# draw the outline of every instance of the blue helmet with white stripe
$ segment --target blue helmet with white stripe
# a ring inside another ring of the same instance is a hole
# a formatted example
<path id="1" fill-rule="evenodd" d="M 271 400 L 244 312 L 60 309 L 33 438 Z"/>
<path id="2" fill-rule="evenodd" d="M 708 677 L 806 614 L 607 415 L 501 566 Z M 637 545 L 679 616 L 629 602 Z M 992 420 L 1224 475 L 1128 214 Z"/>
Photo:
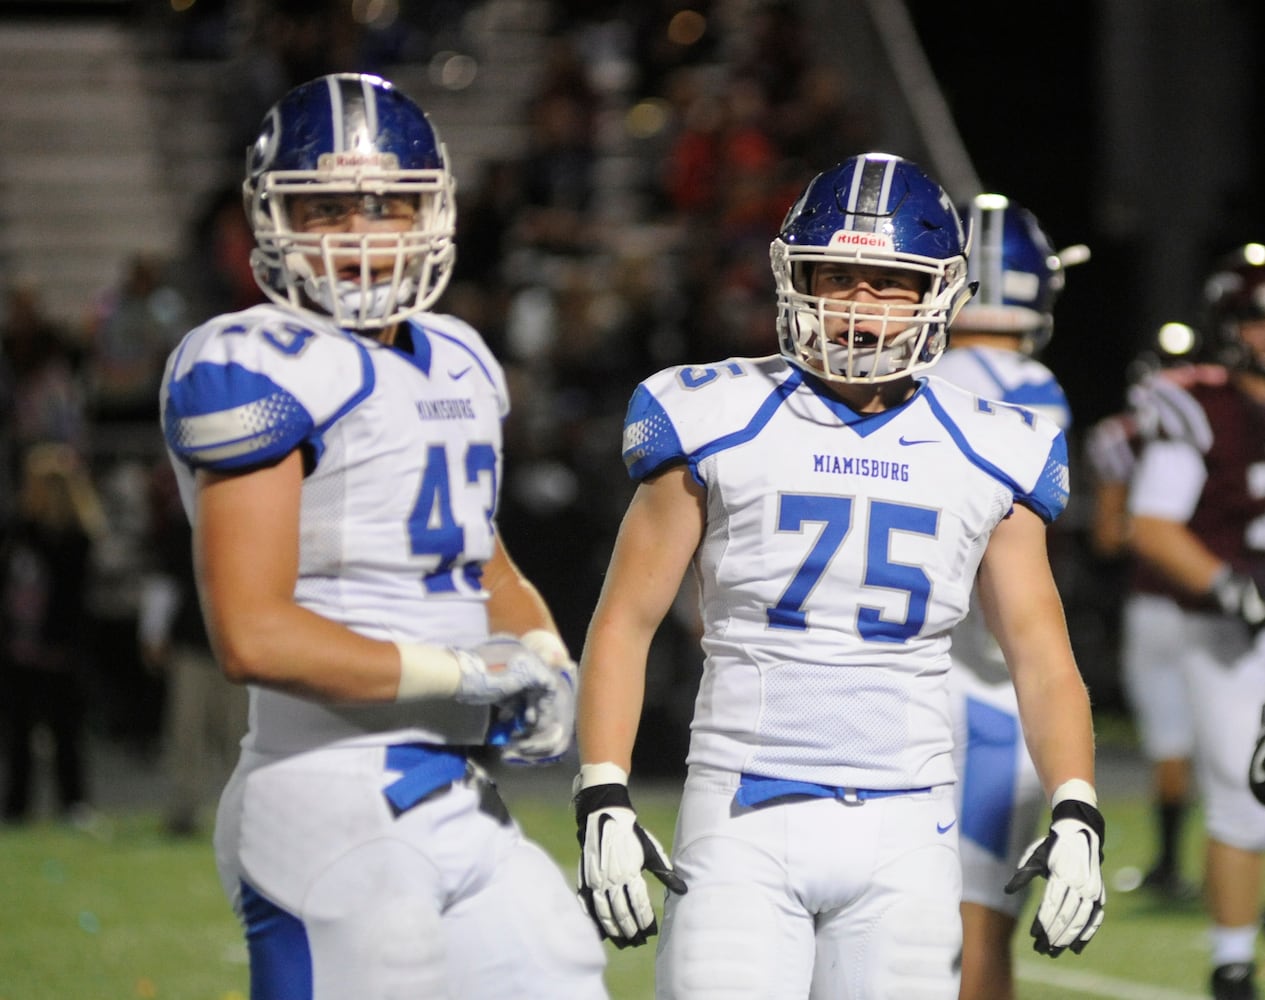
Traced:
<path id="1" fill-rule="evenodd" d="M 455 258 L 455 182 L 449 170 L 445 148 L 428 117 L 411 99 L 382 78 L 363 74 L 331 74 L 291 89 L 265 116 L 258 137 L 248 152 L 243 195 L 258 246 L 251 258 L 256 278 L 266 295 L 279 303 L 328 313 L 344 328 L 371 329 L 392 325 L 432 305 L 446 287 Z M 292 223 L 292 198 L 311 195 L 354 196 L 370 212 L 385 210 L 413 221 L 402 231 L 296 231 Z"/>
<path id="2" fill-rule="evenodd" d="M 870 153 L 852 158 L 814 177 L 792 207 L 769 251 L 777 290 L 779 350 L 792 362 L 821 377 L 846 382 L 881 382 L 903 377 L 934 364 L 946 346 L 948 325 L 972 292 L 967 280 L 967 234 L 948 194 L 912 162 L 890 154 Z M 922 296 L 917 304 L 886 305 L 842 300 L 811 294 L 812 266 L 825 263 L 849 263 L 913 273 L 921 280 Z M 833 328 L 843 319 L 844 334 L 826 338 L 827 320 Z"/>
<path id="3" fill-rule="evenodd" d="M 957 326 L 975 332 L 1022 336 L 1026 351 L 1036 353 L 1047 344 L 1053 329 L 1053 306 L 1066 281 L 1063 263 L 1033 213 L 1002 195 L 987 193 L 976 196 L 967 207 L 973 242 L 968 271 L 969 279 L 978 283 L 978 292 L 962 311 Z"/>

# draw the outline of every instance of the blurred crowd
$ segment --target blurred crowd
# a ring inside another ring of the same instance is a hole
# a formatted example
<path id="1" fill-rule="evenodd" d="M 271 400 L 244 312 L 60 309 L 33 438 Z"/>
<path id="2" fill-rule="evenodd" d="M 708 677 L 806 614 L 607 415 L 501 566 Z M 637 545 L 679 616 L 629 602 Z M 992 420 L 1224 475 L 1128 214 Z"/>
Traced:
<path id="1" fill-rule="evenodd" d="M 475 324 L 506 366 L 512 390 L 500 524 L 510 548 L 550 601 L 565 639 L 577 655 L 630 487 L 620 459 L 621 418 L 634 385 L 658 367 L 776 351 L 768 246 L 794 194 L 819 169 L 872 147 L 877 131 L 872 108 L 852 101 L 845 69 L 811 60 L 806 26 L 793 3 L 769 0 L 632 3 L 558 0 L 544 5 L 546 47 L 537 85 L 521 102 L 529 137 L 523 154 L 483 161 L 472 176 L 459 176 L 457 272 L 439 307 Z M 164 260 L 142 252 L 119 262 L 119 275 L 76 328 L 50 320 L 43 288 L 21 277 L 9 284 L 0 336 L 0 506 L 6 542 L 0 597 L 6 635 L 5 670 L 27 671 L 34 693 L 29 705 L 6 701 L 7 819 L 22 819 L 32 808 L 25 782 L 39 747 L 37 705 L 66 701 L 65 717 L 54 721 L 58 805 L 69 814 L 92 801 L 82 757 L 85 733 L 96 730 L 146 756 L 166 752 L 176 690 L 169 667 L 181 610 L 196 607 L 173 520 L 180 521 L 159 439 L 157 387 L 168 351 L 200 319 L 263 301 L 250 272 L 251 233 L 242 210 L 237 174 L 264 110 L 290 87 L 322 73 L 343 70 L 382 72 L 425 64 L 441 51 L 478 53 L 471 4 L 442 0 L 384 5 L 398 14 L 388 27 L 372 30 L 351 17 L 352 4 L 307 0 L 201 3 L 162 28 L 170 58 L 222 63 L 225 183 L 195 209 L 182 256 Z M 652 672 L 645 728 L 663 735 L 638 747 L 642 774 L 680 767 L 698 669 L 693 614 L 686 599 L 658 640 L 663 668 Z M 1070 561 L 1067 571 L 1091 588 L 1091 633 L 1110 641 L 1094 579 Z M 54 488 L 75 502 L 31 505 L 32 493 Z M 195 825 L 187 802 L 168 819 L 174 830 Z M 634 164 L 615 191 L 609 182 L 613 167 Z M 15 650 L 21 636 L 39 648 L 25 660 Z M 40 698 L 37 685 L 52 683 L 60 698 Z M 16 546 L 23 534 L 43 542 Z M 206 641 L 186 633 L 189 648 Z"/>

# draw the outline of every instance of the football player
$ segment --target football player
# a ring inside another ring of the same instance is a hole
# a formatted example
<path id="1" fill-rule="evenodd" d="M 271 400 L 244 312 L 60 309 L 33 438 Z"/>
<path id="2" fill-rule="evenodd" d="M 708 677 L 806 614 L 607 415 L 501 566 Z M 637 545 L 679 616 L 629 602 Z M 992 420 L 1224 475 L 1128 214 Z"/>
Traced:
<path id="1" fill-rule="evenodd" d="M 1024 744 L 1017 700 L 1002 650 L 989 631 L 977 601 L 952 633 L 950 683 L 953 711 L 963 886 L 963 948 L 960 997 L 964 1000 L 1014 1000 L 1011 940 L 1027 893 L 1004 891 L 1009 878 L 1036 832 L 1046 806 L 1044 790 Z M 1048 342 L 1053 330 L 1053 307 L 1065 281 L 1062 261 L 1031 212 L 1000 194 L 978 194 L 963 211 L 973 237 L 967 276 L 979 286 L 952 326 L 948 349 L 935 368 L 935 375 L 985 399 L 1043 414 L 1066 433 L 1073 421 L 1068 401 L 1054 374 L 1035 356 Z"/>
<path id="2" fill-rule="evenodd" d="M 243 195 L 256 239 L 254 273 L 271 302 L 212 319 L 187 334 L 168 361 L 162 392 L 162 426 L 195 534 L 201 599 L 221 667 L 230 679 L 250 686 L 250 726 L 237 768 L 221 798 L 215 837 L 219 875 L 246 929 L 253 1000 L 345 1000 L 349 998 L 603 998 L 603 950 L 551 859 L 524 837 L 468 750 L 492 740 L 512 763 L 547 762 L 564 754 L 572 738 L 574 668 L 538 591 L 519 573 L 498 536 L 496 517 L 507 394 L 504 372 L 477 332 L 458 319 L 429 311 L 444 290 L 454 259 L 454 184 L 444 147 L 424 111 L 389 82 L 366 74 L 319 77 L 289 92 L 267 113 L 248 159 Z"/>
<path id="3" fill-rule="evenodd" d="M 1155 351 L 1146 351 L 1134 364 L 1125 408 L 1096 422 L 1086 435 L 1084 453 L 1092 484 L 1091 541 L 1097 557 L 1126 562 L 1127 593 L 1121 607 L 1121 675 L 1143 754 L 1151 765 L 1157 851 L 1139 886 L 1177 904 L 1197 901 L 1200 889 L 1181 876 L 1182 845 L 1193 788 L 1194 729 L 1185 675 L 1178 657 L 1173 655 L 1184 643 L 1184 615 L 1164 581 L 1145 565 L 1129 558 L 1128 492 L 1139 449 L 1163 425 L 1165 435 L 1198 441 L 1206 422 L 1185 390 L 1199 383 L 1220 384 L 1226 380 L 1226 370 L 1221 365 L 1192 363 L 1188 355 L 1167 353 L 1161 342 L 1163 327 Z M 1194 332 L 1188 328 L 1188 350 L 1195 346 Z"/>
<path id="4" fill-rule="evenodd" d="M 1213 924 L 1211 937 L 1212 991 L 1217 1000 L 1251 1000 L 1256 997 L 1254 954 L 1258 930 L 1262 859 L 1265 855 L 1265 807 L 1250 794 L 1245 774 L 1259 726 L 1265 681 L 1265 648 L 1252 640 L 1265 624 L 1265 604 L 1259 591 L 1265 579 L 1265 287 L 1265 246 L 1250 243 L 1219 262 L 1205 284 L 1210 333 L 1217 338 L 1228 377 L 1222 382 L 1197 384 L 1184 391 L 1186 418 L 1179 427 L 1158 426 L 1141 451 L 1130 489 L 1133 552 L 1165 581 L 1186 610 L 1178 649 L 1194 716 L 1194 762 L 1204 804 L 1206 901 Z"/>
<path id="5" fill-rule="evenodd" d="M 1036 413 L 990 402 L 924 374 L 944 351 L 949 323 L 970 295 L 963 224 L 946 193 L 913 162 L 872 152 L 850 159 L 813 179 L 790 210 L 771 248 L 780 354 L 662 370 L 639 385 L 628 408 L 622 453 L 637 488 L 624 517 L 583 653 L 575 807 L 581 843 L 580 896 L 604 934 L 618 945 L 639 945 L 658 930 L 642 868 L 668 886 L 656 969 L 658 997 L 851 998 L 887 996 L 957 998 L 961 884 L 948 680 L 950 630 L 966 613 L 978 570 L 980 597 L 1010 662 L 1035 762 L 1054 809 L 1050 833 L 1030 849 L 1011 882 L 1018 888 L 1040 874 L 1050 880 L 1033 927 L 1036 947 L 1052 955 L 1085 947 L 1103 919 L 1102 820 L 1095 803 L 1092 720 L 1045 553 L 1045 527 L 1067 500 L 1066 445 L 1058 426 Z M 698 577 L 705 663 L 691 730 L 688 770 L 671 859 L 638 821 L 627 789 L 651 640 L 691 563 Z"/>

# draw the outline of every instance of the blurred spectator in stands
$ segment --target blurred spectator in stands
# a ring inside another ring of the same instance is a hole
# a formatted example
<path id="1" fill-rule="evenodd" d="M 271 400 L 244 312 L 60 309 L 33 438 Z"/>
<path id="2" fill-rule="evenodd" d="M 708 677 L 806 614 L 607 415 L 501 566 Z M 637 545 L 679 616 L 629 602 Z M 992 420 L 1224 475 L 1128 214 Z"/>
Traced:
<path id="1" fill-rule="evenodd" d="M 706 0 L 695 0 L 687 3 L 680 0 L 658 0 L 647 4 L 625 5 L 637 9 L 626 14 L 633 19 L 633 35 L 632 50 L 638 76 L 637 97 L 663 93 L 668 78 L 683 67 L 704 65 L 718 61 L 725 36 L 719 9 L 724 4 Z"/>
<path id="2" fill-rule="evenodd" d="M 452 313 L 479 329 L 495 354 L 503 357 L 510 290 L 508 275 L 509 256 L 515 246 L 514 229 L 522 204 L 519 163 L 512 159 L 489 159 L 482 164 L 477 180 L 471 186 L 459 186 L 457 194 L 460 228 L 456 237 L 457 255 L 449 287 L 441 301 L 441 309 Z M 531 265 L 524 265 L 523 271 L 531 272 Z"/>
<path id="3" fill-rule="evenodd" d="M 852 84 L 845 68 L 832 64 L 808 66 L 802 75 L 797 99 L 778 105 L 772 119 L 772 126 L 784 155 L 802 172 L 812 164 L 839 162 L 879 144 L 878 124 L 870 102 L 854 100 Z"/>
<path id="4" fill-rule="evenodd" d="M 22 460 L 18 511 L 0 546 L 0 671 L 7 738 L 7 778 L 3 808 L 6 822 L 23 822 L 33 814 L 34 742 L 38 726 L 46 726 L 53 742 L 56 801 L 63 818 L 80 824 L 90 817 L 84 754 L 87 676 L 92 658 L 81 642 L 86 614 L 85 590 L 92 548 L 104 525 L 96 493 L 78 453 L 65 443 L 42 443 L 27 449 Z"/>
<path id="5" fill-rule="evenodd" d="M 65 327 L 46 313 L 40 289 L 31 279 L 20 279 L 9 288 L 4 326 L 0 330 L 0 349 L 12 380 L 12 450 L 14 463 L 20 462 L 22 451 L 37 443 L 52 441 L 67 443 L 83 453 L 88 435 L 84 389 L 81 377 L 81 352 Z"/>
<path id="6" fill-rule="evenodd" d="M 205 629 L 196 592 L 191 531 L 179 499 L 174 473 L 166 459 L 157 460 L 151 471 L 149 499 L 149 552 L 153 564 L 142 587 L 138 620 L 138 642 L 146 666 L 166 680 L 162 727 L 162 763 L 169 790 L 162 809 L 166 832 L 178 837 L 199 832 L 207 805 L 216 799 L 236 760 L 247 725 L 247 693 L 245 687 L 229 683 L 217 667 Z"/>
<path id="7" fill-rule="evenodd" d="M 591 245 L 596 221 L 593 216 L 595 185 L 596 153 L 590 108 L 584 96 L 551 90 L 532 101 L 529 111 L 530 134 L 528 151 L 521 164 L 523 204 L 516 235 L 523 241 L 547 252 L 568 254 L 578 252 Z"/>
<path id="8" fill-rule="evenodd" d="M 255 242 L 245 213 L 239 183 L 228 183 L 212 191 L 199 215 L 195 218 L 188 242 L 188 253 L 180 265 L 181 275 L 179 283 L 186 301 L 186 326 L 191 327 L 215 315 L 241 310 L 266 300 L 254 277 L 250 259 Z"/>
<path id="9" fill-rule="evenodd" d="M 362 68 L 362 28 L 352 15 L 352 4 L 339 0 L 262 0 L 256 5 L 240 51 L 234 55 L 224 76 L 225 88 L 222 99 L 227 135 L 226 157 L 235 170 L 239 168 L 245 151 L 258 134 L 258 124 L 273 103 L 294 86 L 331 72 L 358 71 Z"/>
<path id="10" fill-rule="evenodd" d="M 675 73 L 668 79 L 665 93 L 675 117 L 676 129 L 660 171 L 664 205 L 671 211 L 689 217 L 709 215 L 716 197 L 720 136 L 725 123 L 725 103 L 708 83 L 708 75 L 696 69 L 686 68 Z"/>
<path id="11" fill-rule="evenodd" d="M 734 40 L 740 47 L 732 58 L 733 73 L 756 80 L 770 105 L 779 114 L 782 109 L 792 107 L 801 100 L 805 75 L 809 69 L 813 45 L 801 9 L 803 5 L 786 0 L 761 0 L 750 5 L 743 31 L 734 33 Z"/>
<path id="12" fill-rule="evenodd" d="M 158 389 L 166 357 L 186 328 L 185 301 L 168 280 L 165 261 L 157 255 L 139 252 L 126 260 L 120 282 L 99 296 L 88 324 L 88 372 L 89 414 L 98 422 L 144 422 L 151 425 L 157 418 Z"/>

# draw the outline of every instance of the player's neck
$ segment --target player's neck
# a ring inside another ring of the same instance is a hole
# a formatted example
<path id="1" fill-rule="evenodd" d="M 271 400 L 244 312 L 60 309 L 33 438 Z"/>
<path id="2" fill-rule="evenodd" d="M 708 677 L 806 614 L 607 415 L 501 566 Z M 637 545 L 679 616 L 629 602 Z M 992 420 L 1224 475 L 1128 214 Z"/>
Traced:
<path id="1" fill-rule="evenodd" d="M 846 383 L 821 380 L 829 391 L 857 413 L 876 413 L 886 411 L 902 404 L 916 391 L 917 385 L 913 377 L 905 377 L 894 381 L 878 383 Z"/>

